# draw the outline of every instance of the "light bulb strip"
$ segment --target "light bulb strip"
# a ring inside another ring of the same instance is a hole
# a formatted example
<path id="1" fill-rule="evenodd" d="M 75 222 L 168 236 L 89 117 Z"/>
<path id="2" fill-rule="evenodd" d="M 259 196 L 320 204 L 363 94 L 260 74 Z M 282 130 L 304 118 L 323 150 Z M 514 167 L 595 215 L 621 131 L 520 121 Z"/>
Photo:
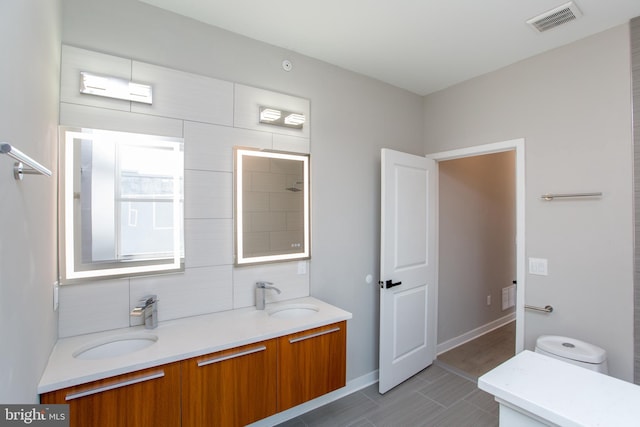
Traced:
<path id="1" fill-rule="evenodd" d="M 306 120 L 305 114 L 276 109 L 278 108 L 259 106 L 259 123 L 297 129 L 302 129 L 302 128 Z"/>

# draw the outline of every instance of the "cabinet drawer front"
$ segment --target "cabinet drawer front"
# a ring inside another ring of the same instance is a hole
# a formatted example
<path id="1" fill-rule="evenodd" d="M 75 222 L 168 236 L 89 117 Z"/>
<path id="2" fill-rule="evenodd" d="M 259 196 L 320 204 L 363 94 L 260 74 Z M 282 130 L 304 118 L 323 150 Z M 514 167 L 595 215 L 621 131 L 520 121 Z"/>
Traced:
<path id="1" fill-rule="evenodd" d="M 173 427 L 180 426 L 181 404 L 179 396 L 181 375 L 180 363 L 173 363 L 104 379 L 43 394 L 40 403 L 68 403 L 70 410 L 70 427 Z"/>
<path id="2" fill-rule="evenodd" d="M 215 357 L 211 359 L 205 360 L 200 361 L 197 363 L 199 367 L 201 367 L 212 364 L 221 362 L 227 360 L 252 354 L 267 350 L 267 347 L 263 345 L 261 346 L 234 353 L 228 355 Z"/>
<path id="3" fill-rule="evenodd" d="M 278 350 L 278 411 L 283 411 L 337 389 L 344 386 L 346 382 L 346 322 L 342 322 L 279 338 Z"/>
<path id="4" fill-rule="evenodd" d="M 276 406 L 277 340 L 268 340 L 244 346 L 190 359 L 182 362 L 182 427 L 198 427 L 209 426 L 240 427 L 275 414 Z"/>
<path id="5" fill-rule="evenodd" d="M 291 344 L 309 339 L 315 338 L 320 336 L 325 335 L 336 332 L 338 332 L 342 329 L 340 327 L 336 327 L 331 329 L 323 331 L 316 332 L 311 334 L 299 337 L 289 339 L 289 343 Z"/>
<path id="6" fill-rule="evenodd" d="M 164 371 L 160 369 L 160 371 L 143 376 L 143 377 L 124 380 L 111 384 L 103 386 L 92 388 L 78 392 L 70 393 L 66 395 L 65 400 L 68 401 L 91 395 L 100 393 L 115 389 L 132 385 L 164 377 L 165 375 Z"/>

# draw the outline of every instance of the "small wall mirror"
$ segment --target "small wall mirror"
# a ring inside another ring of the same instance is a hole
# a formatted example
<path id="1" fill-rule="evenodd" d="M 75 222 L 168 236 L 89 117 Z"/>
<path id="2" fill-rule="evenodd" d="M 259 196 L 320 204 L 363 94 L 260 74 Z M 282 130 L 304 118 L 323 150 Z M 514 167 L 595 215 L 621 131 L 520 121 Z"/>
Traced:
<path id="1" fill-rule="evenodd" d="M 234 151 L 235 207 L 236 233 L 236 265 L 269 262 L 306 259 L 310 258 L 310 232 L 309 155 L 274 151 L 235 147 Z"/>
<path id="2" fill-rule="evenodd" d="M 183 162 L 183 139 L 91 129 L 65 128 L 60 129 L 60 187 L 59 192 L 60 266 L 62 282 L 67 282 L 79 279 L 133 275 L 152 272 L 177 271 L 183 269 L 184 261 L 183 226 Z"/>

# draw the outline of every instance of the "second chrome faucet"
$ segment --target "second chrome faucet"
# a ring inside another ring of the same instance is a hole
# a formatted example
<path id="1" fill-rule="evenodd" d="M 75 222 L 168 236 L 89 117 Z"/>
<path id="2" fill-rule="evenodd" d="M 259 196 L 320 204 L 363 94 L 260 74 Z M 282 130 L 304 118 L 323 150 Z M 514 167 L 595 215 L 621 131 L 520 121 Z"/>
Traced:
<path id="1" fill-rule="evenodd" d="M 279 295 L 281 292 L 277 287 L 273 286 L 273 283 L 264 281 L 256 282 L 256 288 L 255 292 L 256 302 L 256 310 L 265 310 L 265 293 L 267 289 L 275 290 Z"/>
<path id="2" fill-rule="evenodd" d="M 137 306 L 131 311 L 130 316 L 141 317 L 144 319 L 145 328 L 150 329 L 156 328 L 158 324 L 157 315 L 157 302 L 158 300 L 156 295 L 147 295 L 139 300 Z"/>

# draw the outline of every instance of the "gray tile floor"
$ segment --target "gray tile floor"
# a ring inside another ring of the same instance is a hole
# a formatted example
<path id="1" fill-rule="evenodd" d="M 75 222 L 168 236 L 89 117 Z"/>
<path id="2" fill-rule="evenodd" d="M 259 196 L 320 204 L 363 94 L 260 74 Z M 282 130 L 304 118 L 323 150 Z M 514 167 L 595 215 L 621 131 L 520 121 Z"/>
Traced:
<path id="1" fill-rule="evenodd" d="M 481 427 L 498 426 L 498 406 L 492 396 L 478 389 L 475 382 L 458 374 L 442 365 L 434 364 L 384 395 L 378 393 L 377 383 L 345 397 L 279 425 L 279 427 L 314 427 L 318 426 L 335 427 L 419 427 L 423 426 L 432 427 Z"/>

